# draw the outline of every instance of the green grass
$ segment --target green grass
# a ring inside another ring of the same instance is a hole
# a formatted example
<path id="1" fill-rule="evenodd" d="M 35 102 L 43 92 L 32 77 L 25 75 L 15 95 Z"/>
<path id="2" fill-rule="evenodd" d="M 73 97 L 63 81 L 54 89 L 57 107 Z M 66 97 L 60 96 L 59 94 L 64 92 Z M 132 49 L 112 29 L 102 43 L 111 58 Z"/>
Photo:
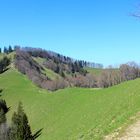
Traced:
<path id="1" fill-rule="evenodd" d="M 57 91 L 53 93 L 40 89 L 35 86 L 24 76 L 15 70 L 12 69 L 0 75 L 0 88 L 3 88 L 2 96 L 7 102 L 8 106 L 11 106 L 11 110 L 8 114 L 8 118 L 10 118 L 14 110 L 16 110 L 19 101 L 22 101 L 24 106 L 25 111 L 29 117 L 29 121 L 32 127 L 33 132 L 34 131 L 40 128 L 44 128 L 42 135 L 37 140 L 98 140 L 103 138 L 103 136 L 113 131 L 127 122 L 128 118 L 134 115 L 140 111 L 140 79 L 123 83 L 117 86 L 112 87 L 107 89 L 93 90 L 95 89 L 70 88 L 65 89 Z"/>
<path id="2" fill-rule="evenodd" d="M 46 67 L 43 66 L 43 62 L 47 61 L 46 60 L 46 59 L 38 57 L 33 57 L 33 58 L 38 64 L 44 68 L 44 72 L 43 70 L 42 73 L 46 74 L 48 78 L 52 79 L 50 80 L 54 80 L 62 77 L 59 76 L 61 75 L 59 75 L 51 70 L 46 68 Z"/>
<path id="3" fill-rule="evenodd" d="M 88 67 L 84 69 L 88 71 L 86 72 L 89 72 L 90 73 L 98 76 L 101 75 L 104 70 L 109 70 L 118 71 L 120 69 L 115 68 L 111 69 L 105 68 L 107 69 L 95 68 L 91 68 Z"/>
<path id="4" fill-rule="evenodd" d="M 0 53 L 0 58 L 1 60 L 4 56 L 8 56 L 7 57 L 12 59 L 10 60 L 13 60 L 15 55 L 15 52 L 12 52 L 8 54 L 2 53 Z"/>
<path id="5" fill-rule="evenodd" d="M 84 69 L 88 71 L 86 72 L 89 72 L 90 73 L 98 76 L 99 75 L 103 72 L 103 69 L 97 68 L 91 68 L 88 67 Z"/>

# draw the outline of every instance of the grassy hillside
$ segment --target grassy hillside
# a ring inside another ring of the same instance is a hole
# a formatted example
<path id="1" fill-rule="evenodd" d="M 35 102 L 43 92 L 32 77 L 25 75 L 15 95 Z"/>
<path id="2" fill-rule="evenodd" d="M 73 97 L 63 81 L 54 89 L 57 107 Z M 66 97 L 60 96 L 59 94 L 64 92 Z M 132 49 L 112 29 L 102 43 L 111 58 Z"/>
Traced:
<path id="1" fill-rule="evenodd" d="M 108 69 L 95 68 L 92 68 L 86 67 L 85 70 L 88 70 L 86 71 L 90 73 L 98 76 L 101 75 L 104 70 L 110 70 Z M 111 69 L 111 70 L 115 71 L 119 71 L 119 69 L 115 68 Z"/>
<path id="2" fill-rule="evenodd" d="M 50 69 L 47 69 L 43 64 L 46 60 L 46 59 L 38 57 L 33 57 L 33 58 L 39 65 L 43 67 L 44 71 L 41 72 L 45 74 L 52 80 L 54 80 L 58 78 L 61 78 L 60 75 L 54 72 Z"/>
<path id="3" fill-rule="evenodd" d="M 2 97 L 6 100 L 8 105 L 11 106 L 11 110 L 8 114 L 9 119 L 12 113 L 17 107 L 19 101 L 22 101 L 24 106 L 25 111 L 29 117 L 29 121 L 34 131 L 39 128 L 43 128 L 43 134 L 37 140 L 91 140 L 102 139 L 103 136 L 111 132 L 125 123 L 129 117 L 135 115 L 140 109 L 140 79 L 123 83 L 123 84 L 106 89 L 97 90 L 93 89 L 70 88 L 62 90 L 59 90 L 53 93 L 40 89 L 35 86 L 24 76 L 15 70 L 10 69 L 10 70 L 0 75 L 0 88 L 3 88 Z"/>
<path id="4" fill-rule="evenodd" d="M 99 75 L 103 72 L 103 69 L 97 68 L 92 68 L 86 67 L 85 70 L 88 70 L 86 71 L 90 73 L 98 76 Z"/>

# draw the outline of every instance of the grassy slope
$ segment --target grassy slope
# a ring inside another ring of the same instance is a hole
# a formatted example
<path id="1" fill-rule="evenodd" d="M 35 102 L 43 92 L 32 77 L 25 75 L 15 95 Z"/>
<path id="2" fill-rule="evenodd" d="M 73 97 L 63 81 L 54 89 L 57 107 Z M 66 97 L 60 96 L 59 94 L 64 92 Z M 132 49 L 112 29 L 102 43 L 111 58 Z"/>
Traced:
<path id="1" fill-rule="evenodd" d="M 34 60 L 40 65 L 44 68 L 44 72 L 43 70 L 42 72 L 47 75 L 50 79 L 54 80 L 58 78 L 61 78 L 58 74 L 49 69 L 47 69 L 47 68 L 43 66 L 43 62 L 47 60 L 46 59 L 38 57 L 33 57 Z"/>
<path id="2" fill-rule="evenodd" d="M 92 74 L 99 75 L 103 72 L 103 69 L 97 68 L 91 68 L 88 67 L 84 69 L 86 70 L 90 73 Z"/>
<path id="3" fill-rule="evenodd" d="M 9 119 L 12 113 L 17 107 L 18 101 L 23 101 L 25 111 L 29 117 L 29 121 L 31 124 L 33 130 L 44 128 L 43 133 L 38 140 L 87 140 L 92 140 L 101 139 L 103 135 L 107 134 L 119 127 L 126 122 L 129 117 L 135 115 L 136 112 L 140 111 L 140 79 L 123 83 L 123 84 L 106 89 L 97 90 L 89 89 L 74 88 L 68 89 L 60 90 L 55 93 L 50 93 L 44 90 L 42 90 L 36 87 L 24 76 L 14 70 L 10 70 L 0 76 L 0 88 L 4 89 L 3 93 L 2 98 L 6 99 L 8 105 L 11 106 L 11 110 L 8 114 Z"/>
<path id="4" fill-rule="evenodd" d="M 90 73 L 98 76 L 105 70 L 109 70 L 110 69 L 106 69 L 96 68 L 91 68 L 88 67 L 84 69 L 86 70 Z M 118 69 L 117 68 L 114 68 L 110 70 L 116 71 L 118 71 Z"/>

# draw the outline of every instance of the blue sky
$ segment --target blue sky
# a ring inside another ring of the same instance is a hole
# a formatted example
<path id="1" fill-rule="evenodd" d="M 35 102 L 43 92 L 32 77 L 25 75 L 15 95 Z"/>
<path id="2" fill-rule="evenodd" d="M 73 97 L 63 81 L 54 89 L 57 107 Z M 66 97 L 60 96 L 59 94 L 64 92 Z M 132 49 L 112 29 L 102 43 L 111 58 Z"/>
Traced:
<path id="1" fill-rule="evenodd" d="M 0 0 L 0 47 L 11 45 L 19 45 L 24 46 L 39 47 L 58 52 L 65 55 L 79 59 L 84 59 L 84 60 L 102 63 L 106 66 L 110 64 L 116 65 L 130 61 L 135 61 L 139 63 L 140 61 L 140 19 L 135 18 L 129 15 L 137 10 L 138 6 L 140 2 L 139 0 Z"/>

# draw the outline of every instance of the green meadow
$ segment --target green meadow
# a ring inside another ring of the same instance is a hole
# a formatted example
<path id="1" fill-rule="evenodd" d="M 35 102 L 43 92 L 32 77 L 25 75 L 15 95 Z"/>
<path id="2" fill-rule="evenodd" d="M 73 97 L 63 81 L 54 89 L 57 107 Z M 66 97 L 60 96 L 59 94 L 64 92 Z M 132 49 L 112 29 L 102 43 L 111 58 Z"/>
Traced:
<path id="1" fill-rule="evenodd" d="M 10 119 L 13 113 L 17 108 L 18 103 L 20 100 L 23 104 L 25 112 L 26 112 L 33 131 L 43 128 L 42 135 L 37 140 L 98 140 L 103 139 L 104 136 L 112 132 L 116 129 L 122 126 L 126 123 L 128 123 L 128 119 L 136 114 L 140 109 L 140 79 L 122 83 L 122 84 L 105 89 L 94 89 L 74 88 L 70 88 L 59 90 L 55 92 L 51 92 L 41 89 L 37 87 L 25 76 L 21 74 L 14 69 L 11 69 L 6 72 L 0 75 L 0 86 L 3 90 L 1 98 L 5 99 L 7 103 L 11 108 L 8 114 L 8 121 L 10 124 Z"/>
<path id="2" fill-rule="evenodd" d="M 88 72 L 95 75 L 99 76 L 103 71 L 103 69 L 99 68 L 91 68 L 88 67 L 84 69 L 88 71 L 86 72 Z"/>

